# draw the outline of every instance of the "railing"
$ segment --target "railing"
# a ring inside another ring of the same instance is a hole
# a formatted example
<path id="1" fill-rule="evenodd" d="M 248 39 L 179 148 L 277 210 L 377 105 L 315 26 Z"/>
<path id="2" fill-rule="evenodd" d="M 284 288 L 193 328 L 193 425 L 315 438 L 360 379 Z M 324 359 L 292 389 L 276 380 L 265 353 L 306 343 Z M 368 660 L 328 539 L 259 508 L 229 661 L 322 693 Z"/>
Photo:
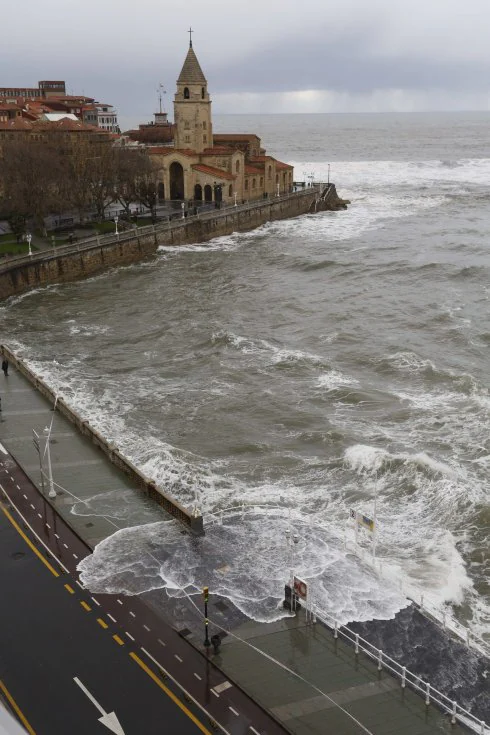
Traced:
<path id="1" fill-rule="evenodd" d="M 400 680 L 401 689 L 405 689 L 408 686 L 417 693 L 424 697 L 426 707 L 432 703 L 439 707 L 443 712 L 449 714 L 451 719 L 451 724 L 456 724 L 457 720 L 481 735 L 490 735 L 490 730 L 484 721 L 476 718 L 470 712 L 426 682 L 393 659 L 381 650 L 377 648 L 346 626 L 338 625 L 337 621 L 329 614 L 321 610 L 313 603 L 309 608 L 313 617 L 313 621 L 317 618 L 333 631 L 333 635 L 336 640 L 341 636 L 353 646 L 355 655 L 358 656 L 360 651 L 376 663 L 378 671 L 387 670 L 396 678 Z"/>
<path id="2" fill-rule="evenodd" d="M 476 634 L 439 606 L 424 593 L 414 585 L 405 585 L 400 579 L 399 586 L 400 593 L 408 598 L 419 608 L 421 613 L 427 615 L 444 628 L 447 632 L 456 636 L 468 646 L 490 658 L 490 646 L 488 642 Z M 246 512 L 267 513 L 275 512 L 283 517 L 286 510 L 285 506 L 272 506 L 256 504 L 249 505 L 241 504 L 222 509 L 215 513 L 206 513 L 206 523 L 222 523 L 225 516 L 241 515 L 242 520 Z M 376 575 L 395 585 L 393 578 L 386 574 L 381 559 L 373 560 L 372 555 L 367 553 L 359 544 L 349 544 L 345 537 L 336 536 L 343 546 L 354 554 L 374 571 Z M 316 525 L 332 536 L 332 531 L 316 520 Z"/>
<path id="3" fill-rule="evenodd" d="M 205 221 L 225 217 L 233 213 L 243 212 L 254 209 L 261 205 L 266 206 L 308 195 L 323 186 L 323 184 L 315 184 L 311 187 L 283 194 L 265 199 L 261 198 L 248 201 L 244 204 L 227 203 L 219 208 L 208 210 L 191 215 L 188 210 L 184 210 L 181 216 L 176 217 L 177 210 L 173 215 L 169 215 L 166 220 L 151 225 L 124 230 L 118 234 L 98 235 L 71 244 L 49 247 L 41 251 L 28 255 L 11 256 L 0 264 L 0 272 L 9 270 L 11 266 L 44 261 L 48 257 L 76 253 L 119 242 L 123 243 L 149 234 L 163 232 L 183 226 L 190 221 Z"/>

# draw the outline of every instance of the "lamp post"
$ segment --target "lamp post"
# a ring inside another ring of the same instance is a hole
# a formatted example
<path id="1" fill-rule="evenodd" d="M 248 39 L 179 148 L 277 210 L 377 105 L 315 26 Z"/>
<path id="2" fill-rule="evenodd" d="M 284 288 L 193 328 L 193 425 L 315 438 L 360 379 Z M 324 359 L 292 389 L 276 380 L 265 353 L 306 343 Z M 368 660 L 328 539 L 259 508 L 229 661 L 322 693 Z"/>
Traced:
<path id="1" fill-rule="evenodd" d="M 32 237 L 31 233 L 27 233 L 26 240 L 27 238 L 28 248 L 28 255 L 31 256 L 32 256 L 32 252 L 31 245 Z"/>
<path id="2" fill-rule="evenodd" d="M 204 645 L 207 649 L 211 644 L 209 638 L 209 634 L 208 627 L 209 629 L 208 612 L 209 589 L 207 586 L 203 588 L 204 604 L 204 612 L 205 634 Z"/>
<path id="3" fill-rule="evenodd" d="M 118 224 L 119 218 L 117 214 L 114 216 L 115 228 L 116 228 L 115 231 L 116 236 L 120 235 L 119 234 L 118 229 Z"/>
<path id="4" fill-rule="evenodd" d="M 280 185 L 278 181 L 277 186 L 277 197 L 281 196 L 280 195 Z"/>
<path id="5" fill-rule="evenodd" d="M 48 496 L 51 498 L 55 498 L 57 494 L 54 488 L 50 451 L 50 444 L 51 428 L 45 427 L 44 432 L 46 439 L 46 443 L 45 450 L 47 457 L 48 465 L 48 469 L 49 491 Z"/>
<path id="6" fill-rule="evenodd" d="M 234 205 L 236 208 L 237 204 L 237 193 L 235 190 L 234 195 Z"/>

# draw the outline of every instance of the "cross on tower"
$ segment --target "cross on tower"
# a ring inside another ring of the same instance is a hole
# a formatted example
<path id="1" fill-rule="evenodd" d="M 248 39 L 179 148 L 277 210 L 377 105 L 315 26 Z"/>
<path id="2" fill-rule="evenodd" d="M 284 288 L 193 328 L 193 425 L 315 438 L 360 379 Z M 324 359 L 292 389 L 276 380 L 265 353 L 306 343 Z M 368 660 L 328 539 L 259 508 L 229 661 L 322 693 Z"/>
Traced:
<path id="1" fill-rule="evenodd" d="M 190 48 L 192 48 L 192 35 L 193 31 L 191 27 L 190 28 L 188 32 L 190 36 Z"/>

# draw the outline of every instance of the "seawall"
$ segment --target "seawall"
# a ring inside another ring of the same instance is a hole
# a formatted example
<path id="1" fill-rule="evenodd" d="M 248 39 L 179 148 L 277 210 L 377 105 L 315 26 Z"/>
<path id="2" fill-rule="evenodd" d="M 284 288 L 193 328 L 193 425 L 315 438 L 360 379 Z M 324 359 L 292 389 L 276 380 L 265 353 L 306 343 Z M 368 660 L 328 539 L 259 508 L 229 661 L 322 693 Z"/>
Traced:
<path id="1" fill-rule="evenodd" d="M 72 281 L 99 273 L 112 267 L 132 264 L 154 256 L 159 246 L 180 245 L 207 241 L 217 237 L 254 229 L 267 222 L 296 217 L 303 214 L 331 210 L 346 209 L 346 203 L 338 197 L 334 184 L 311 186 L 303 190 L 275 198 L 227 208 L 165 222 L 152 226 L 125 231 L 116 236 L 97 237 L 80 243 L 60 247 L 26 256 L 11 258 L 0 265 L 0 300 L 32 289 L 52 284 Z"/>

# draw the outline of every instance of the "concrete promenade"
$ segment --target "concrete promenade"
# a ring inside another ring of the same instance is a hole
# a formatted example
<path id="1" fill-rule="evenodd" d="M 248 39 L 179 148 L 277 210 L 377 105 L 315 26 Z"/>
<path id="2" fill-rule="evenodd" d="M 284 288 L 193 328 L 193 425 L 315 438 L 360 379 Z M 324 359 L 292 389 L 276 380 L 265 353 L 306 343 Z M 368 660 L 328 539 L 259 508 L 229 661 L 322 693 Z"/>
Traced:
<path id="1" fill-rule="evenodd" d="M 212 656 L 215 695 L 208 698 L 208 708 L 216 704 L 218 697 L 235 696 L 230 702 L 231 711 L 247 712 L 238 719 L 247 728 L 239 730 L 235 714 L 230 720 L 235 727 L 227 732 L 273 733 L 280 731 L 274 720 L 261 721 L 259 707 L 252 715 L 234 682 L 283 723 L 285 730 L 300 735 L 353 735 L 358 733 L 424 735 L 446 732 L 455 735 L 463 731 L 433 706 L 426 707 L 424 700 L 394 679 L 361 654 L 356 656 L 352 648 L 321 624 L 307 625 L 301 612 L 297 616 L 269 625 L 246 622 L 232 631 L 241 641 L 229 634 L 224 640 L 219 654 Z M 144 522 L 148 500 L 94 447 L 60 415 L 51 411 L 48 402 L 18 373 L 11 369 L 8 378 L 0 378 L 2 405 L 0 441 L 16 458 L 36 485 L 40 486 L 39 460 L 32 439 L 32 427 L 39 432 L 53 420 L 51 455 L 54 479 L 64 488 L 53 502 L 54 509 L 32 485 L 31 495 L 20 491 L 21 483 L 13 482 L 9 491 L 21 506 L 20 510 L 51 546 L 53 552 L 76 578 L 75 567 L 82 555 L 90 551 L 73 533 L 69 543 L 56 539 L 57 511 L 91 547 L 115 531 L 114 520 L 104 515 L 104 494 L 121 494 L 122 504 L 128 508 L 126 519 L 117 518 L 117 526 L 132 525 Z M 169 628 L 163 619 L 138 599 L 95 595 L 100 604 L 104 604 L 123 632 L 156 658 L 161 657 L 165 666 L 179 667 L 179 662 L 160 649 L 154 631 Z M 211 598 L 210 619 L 218 618 L 219 600 Z M 200 670 L 190 667 L 190 675 L 184 677 L 188 686 L 199 681 L 192 673 Z M 188 642 L 173 634 L 185 649 L 193 650 Z M 194 645 L 203 653 L 202 638 L 196 637 Z M 207 659 L 196 650 L 195 655 L 205 663 Z M 152 630 L 151 639 L 140 622 Z M 164 511 L 157 511 L 167 521 Z"/>

